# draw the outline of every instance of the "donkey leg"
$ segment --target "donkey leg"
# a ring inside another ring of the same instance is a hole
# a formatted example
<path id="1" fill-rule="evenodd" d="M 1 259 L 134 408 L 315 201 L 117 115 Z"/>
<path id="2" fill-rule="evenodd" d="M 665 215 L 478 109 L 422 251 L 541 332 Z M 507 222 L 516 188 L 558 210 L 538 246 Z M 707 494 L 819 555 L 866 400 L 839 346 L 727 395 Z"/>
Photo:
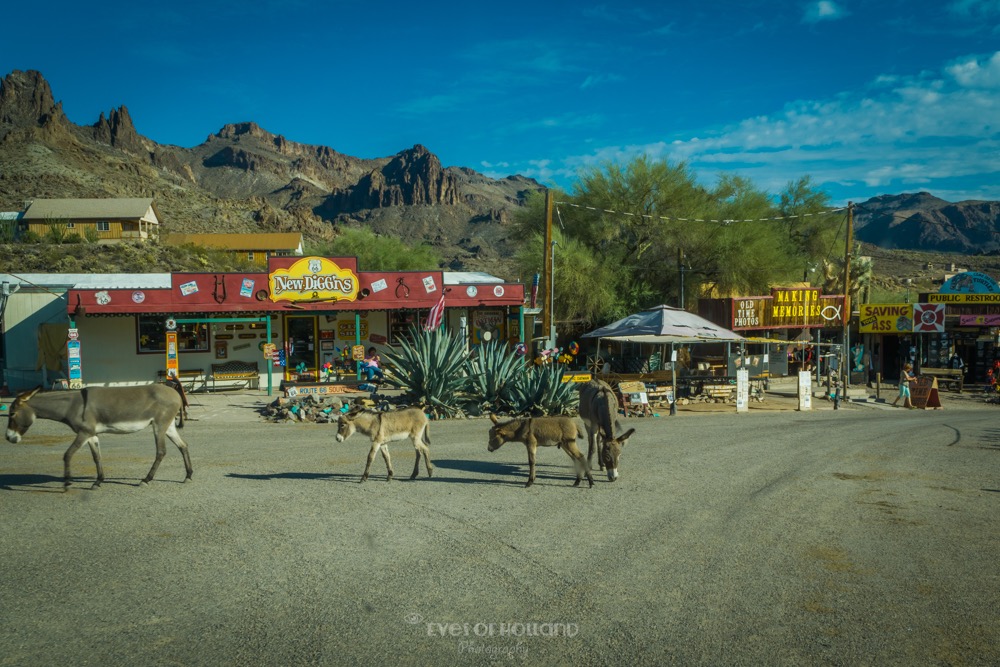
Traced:
<path id="1" fill-rule="evenodd" d="M 581 471 L 586 474 L 590 488 L 594 484 L 589 465 L 573 440 L 569 440 L 562 443 L 562 448 L 573 460 L 577 475 L 576 480 L 573 485 L 574 487 L 578 486 L 582 480 Z"/>
<path id="2" fill-rule="evenodd" d="M 533 443 L 526 445 L 527 449 L 529 464 L 529 477 L 527 483 L 525 484 L 525 488 L 531 487 L 535 480 L 535 457 L 537 444 Z"/>
<path id="3" fill-rule="evenodd" d="M 98 437 L 95 435 L 87 440 L 87 443 L 91 451 L 97 473 L 97 477 L 91 489 L 98 489 L 104 480 L 104 474 Z"/>
<path id="4" fill-rule="evenodd" d="M 421 449 L 416 440 L 414 440 L 415 456 L 415 462 L 413 470 L 410 478 L 411 480 L 416 478 L 418 474 L 419 470 L 421 455 Z"/>
<path id="5" fill-rule="evenodd" d="M 191 480 L 193 471 L 187 443 L 181 437 L 174 421 L 171 421 L 166 431 L 167 436 L 178 448 L 182 456 L 186 471 L 185 482 Z"/>
<path id="6" fill-rule="evenodd" d="M 146 477 L 140 481 L 140 485 L 146 485 L 153 479 L 158 468 L 165 454 L 166 449 L 165 446 L 166 442 L 165 433 L 154 428 L 154 434 L 156 453 L 153 463 Z"/>
<path id="7" fill-rule="evenodd" d="M 64 456 L 64 490 L 67 490 L 71 483 L 70 463 L 72 458 L 75 453 L 92 435 L 84 433 L 79 433 L 65 453 Z"/>
<path id="8" fill-rule="evenodd" d="M 368 455 L 366 464 L 365 469 L 360 481 L 363 482 L 367 480 L 369 475 L 371 465 L 377 452 L 378 452 L 381 445 L 373 441 L 371 448 Z"/>
<path id="9" fill-rule="evenodd" d="M 428 477 L 432 477 L 433 471 L 433 466 L 430 460 L 429 443 L 430 445 L 429 430 L 429 424 L 425 424 L 421 434 L 420 446 L 423 452 L 425 464 L 427 471 Z"/>
<path id="10" fill-rule="evenodd" d="M 387 468 L 387 482 L 391 480 L 394 476 L 394 472 L 392 468 L 391 461 L 388 449 L 388 442 L 382 444 L 381 448 L 381 452 Z"/>

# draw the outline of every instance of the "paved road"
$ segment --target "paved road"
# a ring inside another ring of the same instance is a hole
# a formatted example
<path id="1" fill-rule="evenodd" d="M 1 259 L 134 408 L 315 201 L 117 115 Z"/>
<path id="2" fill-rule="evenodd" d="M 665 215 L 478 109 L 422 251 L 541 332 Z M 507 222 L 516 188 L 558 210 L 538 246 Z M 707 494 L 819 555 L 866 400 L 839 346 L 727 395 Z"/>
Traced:
<path id="1" fill-rule="evenodd" d="M 406 480 L 414 459 L 406 442 L 391 447 L 398 479 L 387 485 L 379 458 L 368 483 L 358 484 L 368 446 L 360 435 L 335 445 L 331 426 L 261 422 L 256 395 L 197 396 L 185 434 L 192 447 L 194 482 L 184 485 L 180 455 L 171 446 L 153 485 L 137 487 L 152 460 L 152 433 L 103 437 L 107 483 L 97 492 L 87 489 L 94 467 L 85 449 L 73 461 L 81 480 L 61 493 L 61 458 L 68 440 L 66 427 L 48 421 L 36 423 L 21 445 L 0 444 L 0 505 L 4 539 L 0 541 L 0 665 L 621 664 L 646 665 L 1000 665 L 1000 431 L 997 408 L 967 401 L 930 412 L 851 406 L 835 411 L 753 410 L 749 414 L 681 412 L 677 417 L 628 420 L 639 432 L 625 451 L 620 481 L 575 489 L 569 458 L 556 449 L 540 450 L 537 485 L 525 491 L 526 455 L 520 444 L 486 452 L 486 419 L 432 423 L 433 479 Z"/>

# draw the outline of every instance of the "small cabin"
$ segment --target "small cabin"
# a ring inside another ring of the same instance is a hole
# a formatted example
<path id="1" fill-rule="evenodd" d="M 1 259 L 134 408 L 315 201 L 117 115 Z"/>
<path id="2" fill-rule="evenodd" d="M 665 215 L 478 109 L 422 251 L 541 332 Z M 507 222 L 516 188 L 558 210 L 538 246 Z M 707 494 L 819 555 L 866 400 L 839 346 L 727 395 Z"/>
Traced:
<path id="1" fill-rule="evenodd" d="M 110 244 L 125 241 L 144 241 L 158 237 L 161 218 L 151 198 L 88 198 L 84 199 L 37 199 L 30 202 L 20 220 L 21 228 L 45 239 L 57 234 L 63 237 L 74 234 L 82 239 L 102 244 Z"/>

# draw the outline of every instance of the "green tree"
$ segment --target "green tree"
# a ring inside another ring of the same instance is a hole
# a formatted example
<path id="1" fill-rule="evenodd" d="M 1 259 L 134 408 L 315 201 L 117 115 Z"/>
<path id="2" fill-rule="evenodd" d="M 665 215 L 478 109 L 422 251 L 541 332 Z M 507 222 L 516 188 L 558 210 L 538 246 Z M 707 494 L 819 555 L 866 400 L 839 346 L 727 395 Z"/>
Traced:
<path id="1" fill-rule="evenodd" d="M 428 270 L 440 268 L 441 262 L 440 255 L 429 245 L 410 246 L 397 238 L 377 235 L 367 228 L 340 227 L 340 234 L 334 240 L 316 245 L 308 244 L 305 250 L 308 255 L 344 257 L 357 256 L 359 267 L 364 270 L 400 271 L 407 270 Z"/>

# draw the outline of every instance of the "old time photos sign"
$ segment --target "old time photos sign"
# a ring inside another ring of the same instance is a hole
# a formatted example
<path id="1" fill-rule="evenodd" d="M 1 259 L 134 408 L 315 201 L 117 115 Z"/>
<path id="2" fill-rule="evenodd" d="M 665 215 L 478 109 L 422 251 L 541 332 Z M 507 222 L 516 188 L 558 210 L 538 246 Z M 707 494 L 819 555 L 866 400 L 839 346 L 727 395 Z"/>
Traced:
<path id="1" fill-rule="evenodd" d="M 738 297 L 733 299 L 732 330 L 736 330 L 822 327 L 835 327 L 843 325 L 843 295 L 822 295 L 818 289 L 789 289 L 777 288 L 772 290 L 771 296 Z"/>

